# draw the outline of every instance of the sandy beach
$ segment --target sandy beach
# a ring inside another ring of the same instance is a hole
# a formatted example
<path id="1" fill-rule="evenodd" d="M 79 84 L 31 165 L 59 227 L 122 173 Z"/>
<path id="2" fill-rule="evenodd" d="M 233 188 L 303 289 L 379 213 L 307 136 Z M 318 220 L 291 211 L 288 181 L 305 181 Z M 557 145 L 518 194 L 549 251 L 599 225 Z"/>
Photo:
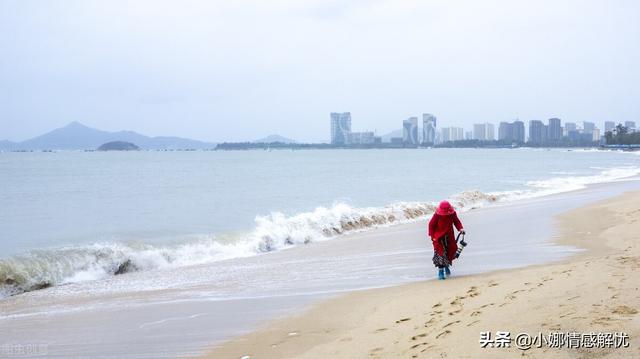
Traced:
<path id="1" fill-rule="evenodd" d="M 638 240 L 640 229 L 640 192 L 630 192 L 623 195 L 569 211 L 556 217 L 559 235 L 553 240 L 558 243 L 582 248 L 586 251 L 560 262 L 475 275 L 457 276 L 453 266 L 453 277 L 445 281 L 428 281 L 387 288 L 354 292 L 327 300 L 300 314 L 272 322 L 262 329 L 219 345 L 207 354 L 206 358 L 394 358 L 432 358 L 522 357 L 540 358 L 553 357 L 640 357 L 640 315 L 640 278 L 637 274 L 640 267 L 640 246 Z M 547 338 L 553 333 L 625 333 L 628 337 L 628 347 L 624 348 L 625 338 L 619 348 L 571 348 L 565 343 L 560 349 L 543 342 L 526 350 L 518 349 L 514 339 L 520 332 L 535 337 L 540 333 Z M 511 347 L 480 346 L 480 333 L 490 331 L 493 339 L 498 331 L 510 332 Z"/>

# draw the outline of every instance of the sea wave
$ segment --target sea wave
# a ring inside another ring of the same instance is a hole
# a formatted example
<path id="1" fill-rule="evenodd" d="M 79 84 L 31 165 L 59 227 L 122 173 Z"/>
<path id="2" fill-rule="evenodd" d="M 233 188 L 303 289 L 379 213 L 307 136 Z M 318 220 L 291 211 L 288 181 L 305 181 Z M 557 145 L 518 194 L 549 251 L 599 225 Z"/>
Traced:
<path id="1" fill-rule="evenodd" d="M 141 243 L 110 242 L 51 249 L 37 250 L 0 260 L 0 298 L 21 293 L 69 283 L 100 279 L 132 272 L 201 264 L 223 260 L 250 256 L 337 237 L 344 234 L 425 219 L 434 212 L 436 202 L 399 202 L 380 207 L 355 207 L 343 202 L 338 202 L 329 207 L 319 207 L 312 211 L 289 216 L 277 211 L 265 216 L 257 216 L 255 229 L 247 233 L 230 237 L 208 236 L 178 244 L 161 246 Z M 495 192 L 465 191 L 449 198 L 460 212 L 490 204 L 536 197 L 583 188 L 589 184 L 613 181 L 640 174 L 640 167 L 604 169 L 599 174 L 590 176 L 566 176 L 528 182 L 525 190 Z"/>

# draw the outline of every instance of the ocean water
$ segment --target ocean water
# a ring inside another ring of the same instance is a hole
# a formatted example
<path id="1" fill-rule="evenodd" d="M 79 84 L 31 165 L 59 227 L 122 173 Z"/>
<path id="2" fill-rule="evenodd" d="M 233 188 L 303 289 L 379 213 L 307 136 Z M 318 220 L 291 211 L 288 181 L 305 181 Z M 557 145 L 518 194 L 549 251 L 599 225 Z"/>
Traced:
<path id="1" fill-rule="evenodd" d="M 344 234 L 426 219 L 440 199 L 449 198 L 460 211 L 584 188 L 588 184 L 616 181 L 640 174 L 640 156 L 634 153 L 590 150 L 538 149 L 426 149 L 422 150 L 320 150 L 286 151 L 174 152 L 109 152 L 0 153 L 0 298 L 47 287 L 107 279 L 117 274 L 189 267 L 254 256 L 310 243 L 328 241 Z"/>

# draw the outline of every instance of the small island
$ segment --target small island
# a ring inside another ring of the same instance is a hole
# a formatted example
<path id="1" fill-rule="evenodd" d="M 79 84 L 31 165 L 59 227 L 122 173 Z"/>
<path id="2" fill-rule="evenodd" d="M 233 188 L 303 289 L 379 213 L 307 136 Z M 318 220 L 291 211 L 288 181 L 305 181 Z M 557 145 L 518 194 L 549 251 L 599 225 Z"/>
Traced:
<path id="1" fill-rule="evenodd" d="M 104 144 L 98 147 L 97 151 L 136 151 L 141 149 L 136 145 L 132 143 L 128 142 L 120 141 L 113 141 Z"/>

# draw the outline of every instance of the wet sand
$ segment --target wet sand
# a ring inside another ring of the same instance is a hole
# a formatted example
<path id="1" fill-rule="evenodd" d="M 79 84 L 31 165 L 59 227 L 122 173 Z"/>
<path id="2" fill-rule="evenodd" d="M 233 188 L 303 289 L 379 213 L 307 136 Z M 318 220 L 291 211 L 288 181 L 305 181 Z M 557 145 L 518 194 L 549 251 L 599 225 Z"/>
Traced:
<path id="1" fill-rule="evenodd" d="M 232 340 L 212 349 L 206 358 L 239 358 L 247 356 L 254 358 L 421 358 L 444 357 L 458 358 L 497 357 L 567 358 L 571 357 L 640 357 L 640 275 L 640 192 L 636 191 L 571 210 L 556 216 L 557 236 L 553 239 L 556 243 L 584 248 L 584 252 L 554 264 L 537 265 L 519 269 L 511 269 L 476 275 L 457 275 L 455 265 L 453 277 L 443 281 L 426 281 L 388 288 L 360 291 L 327 300 L 298 315 L 275 321 L 263 329 Z M 509 331 L 513 340 L 518 332 L 547 335 L 551 332 L 603 333 L 624 332 L 629 335 L 629 348 L 612 349 L 534 347 L 528 350 L 519 350 L 513 342 L 510 348 L 482 348 L 479 343 L 480 331 Z"/>

